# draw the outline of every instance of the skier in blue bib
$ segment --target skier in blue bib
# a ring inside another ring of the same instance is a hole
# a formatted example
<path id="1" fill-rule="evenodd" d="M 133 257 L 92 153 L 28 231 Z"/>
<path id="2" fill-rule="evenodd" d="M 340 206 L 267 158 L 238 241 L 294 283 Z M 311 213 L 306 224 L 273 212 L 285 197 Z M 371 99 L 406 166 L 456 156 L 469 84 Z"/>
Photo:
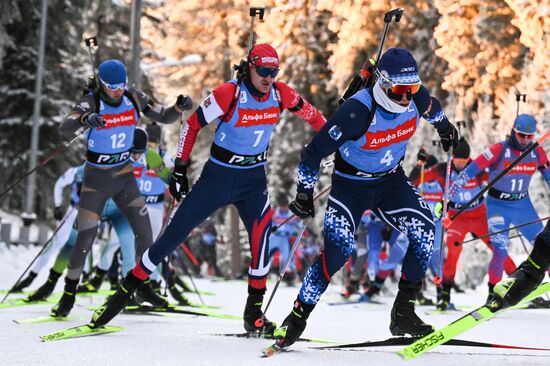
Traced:
<path id="1" fill-rule="evenodd" d="M 361 216 L 366 209 L 372 209 L 378 217 L 408 237 L 409 245 L 404 259 L 398 292 L 391 313 L 390 332 L 395 335 L 411 334 L 416 336 L 430 333 L 433 327 L 423 322 L 414 312 L 414 304 L 431 257 L 435 234 L 435 226 L 429 206 L 407 178 L 401 166 L 408 142 L 414 133 L 421 116 L 437 128 L 445 152 L 458 141 L 458 132 L 446 117 L 438 100 L 430 96 L 426 88 L 421 85 L 416 62 L 411 53 L 403 48 L 391 48 L 381 57 L 379 64 L 378 79 L 373 88 L 360 90 L 340 107 L 302 152 L 302 158 L 298 168 L 298 185 L 296 198 L 290 205 L 290 209 L 303 219 L 314 216 L 313 191 L 319 172 L 319 165 L 323 157 L 336 153 L 332 185 L 324 218 L 324 250 L 308 271 L 291 312 L 274 334 L 277 338 L 277 345 L 283 348 L 292 344 L 300 337 L 306 326 L 306 320 L 328 286 L 332 277 L 345 263 L 353 248 L 355 232 Z M 371 112 L 375 112 L 373 118 L 369 118 Z"/>
<path id="2" fill-rule="evenodd" d="M 136 260 L 139 261 L 143 252 L 152 244 L 152 234 L 147 209 L 136 183 L 130 158 L 136 124 L 142 113 L 150 119 L 162 123 L 172 123 L 179 119 L 183 111 L 192 108 L 193 104 L 191 98 L 179 95 L 174 106 L 166 108 L 157 104 L 149 97 L 141 91 L 127 87 L 127 77 L 126 68 L 120 60 L 110 59 L 101 63 L 98 69 L 99 89 L 82 96 L 73 109 L 66 117 L 59 128 L 64 136 L 72 136 L 81 126 L 86 128 L 87 147 L 86 162 L 77 218 L 78 234 L 75 247 L 70 256 L 64 291 L 62 297 L 52 310 L 52 315 L 58 317 L 67 316 L 74 305 L 77 288 L 84 264 L 85 258 L 96 236 L 99 220 L 106 201 L 111 197 L 129 221 L 136 238 Z M 142 292 L 152 294 L 153 290 L 145 283 L 139 288 Z"/>

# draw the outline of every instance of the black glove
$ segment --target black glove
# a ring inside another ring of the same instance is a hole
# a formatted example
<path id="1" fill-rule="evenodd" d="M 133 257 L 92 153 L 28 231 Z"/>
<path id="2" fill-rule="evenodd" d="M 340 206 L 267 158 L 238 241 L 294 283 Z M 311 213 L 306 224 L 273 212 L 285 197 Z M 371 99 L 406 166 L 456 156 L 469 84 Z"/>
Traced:
<path id="1" fill-rule="evenodd" d="M 389 242 L 393 229 L 391 226 L 387 225 L 385 225 L 381 230 L 381 236 L 383 241 Z"/>
<path id="2" fill-rule="evenodd" d="M 187 165 L 178 165 L 176 164 L 170 178 L 169 185 L 169 190 L 172 196 L 179 202 L 187 193 L 189 189 L 189 185 L 187 177 L 186 178 Z"/>
<path id="3" fill-rule="evenodd" d="M 423 146 L 418 152 L 417 155 L 417 160 L 422 162 L 425 163 L 426 163 L 428 159 L 428 155 Z"/>
<path id="4" fill-rule="evenodd" d="M 450 146 L 456 147 L 458 143 L 459 135 L 458 131 L 457 130 L 453 124 L 449 122 L 448 128 L 443 131 L 438 130 L 438 133 L 440 137 L 442 146 L 445 152 L 449 151 Z"/>
<path id="5" fill-rule="evenodd" d="M 54 208 L 54 215 L 53 215 L 55 220 L 61 220 L 63 217 L 63 212 L 61 208 L 62 207 L 56 206 Z"/>
<path id="6" fill-rule="evenodd" d="M 105 126 L 106 124 L 105 120 L 98 114 L 94 112 L 93 113 L 89 113 L 85 114 L 81 117 L 81 123 L 85 126 L 92 128 L 100 128 Z"/>
<path id="7" fill-rule="evenodd" d="M 289 209 L 295 214 L 302 219 L 306 219 L 306 218 L 315 216 L 315 210 L 313 202 L 313 195 L 301 192 L 297 194 L 296 198 L 289 204 Z"/>
<path id="8" fill-rule="evenodd" d="M 189 110 L 193 108 L 193 102 L 191 97 L 182 95 L 178 95 L 177 99 L 175 104 L 178 110 L 182 111 L 187 110 Z"/>

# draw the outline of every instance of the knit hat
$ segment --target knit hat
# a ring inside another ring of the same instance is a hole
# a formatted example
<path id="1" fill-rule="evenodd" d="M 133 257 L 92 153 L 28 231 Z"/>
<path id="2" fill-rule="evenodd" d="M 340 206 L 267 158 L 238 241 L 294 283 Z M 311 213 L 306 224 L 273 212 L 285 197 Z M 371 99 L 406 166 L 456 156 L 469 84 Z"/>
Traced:
<path id="1" fill-rule="evenodd" d="M 393 84 L 406 85 L 411 85 L 420 83 L 421 81 L 419 77 L 417 64 L 414 58 L 410 52 L 403 48 L 390 48 L 381 56 L 378 66 L 378 70 L 383 78 L 389 79 Z"/>
<path id="2" fill-rule="evenodd" d="M 127 83 L 127 73 L 125 65 L 121 61 L 117 59 L 109 59 L 101 63 L 98 69 L 99 78 L 102 83 L 107 85 L 116 86 L 122 85 Z"/>
<path id="3" fill-rule="evenodd" d="M 458 158 L 466 159 L 470 157 L 470 147 L 466 140 L 462 137 L 461 137 L 458 142 L 456 147 L 453 150 L 453 157 Z"/>
<path id="4" fill-rule="evenodd" d="M 279 58 L 277 53 L 275 49 L 270 45 L 265 43 L 256 45 L 250 50 L 248 61 L 256 66 L 262 67 L 279 68 Z"/>
<path id="5" fill-rule="evenodd" d="M 131 151 L 133 153 L 143 153 L 147 150 L 148 136 L 147 132 L 144 129 L 140 128 L 136 128 L 134 132 L 134 142 Z"/>
<path id="6" fill-rule="evenodd" d="M 534 117 L 530 115 L 526 114 L 521 114 L 516 117 L 514 122 L 513 129 L 516 132 L 531 135 L 536 133 L 536 128 L 537 123 Z"/>

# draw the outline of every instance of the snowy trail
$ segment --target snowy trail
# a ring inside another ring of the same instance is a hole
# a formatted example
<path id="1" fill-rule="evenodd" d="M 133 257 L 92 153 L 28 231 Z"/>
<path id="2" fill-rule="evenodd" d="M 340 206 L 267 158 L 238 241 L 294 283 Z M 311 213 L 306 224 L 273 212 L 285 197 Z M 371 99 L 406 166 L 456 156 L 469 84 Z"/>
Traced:
<path id="1" fill-rule="evenodd" d="M 351 365 L 452 365 L 461 366 L 473 364 L 486 365 L 550 365 L 550 352 L 489 349 L 462 347 L 441 347 L 413 361 L 402 361 L 395 352 L 401 347 L 369 348 L 341 351 L 311 349 L 321 344 L 298 343 L 293 346 L 292 351 L 267 359 L 260 358 L 261 350 L 273 341 L 216 336 L 217 333 L 239 333 L 243 331 L 241 321 L 182 315 L 167 316 L 119 315 L 111 324 L 125 327 L 122 332 L 86 338 L 42 343 L 37 336 L 86 322 L 92 314 L 86 307 L 100 304 L 103 298 L 79 298 L 71 315 L 80 316 L 82 320 L 53 323 L 18 325 L 13 320 L 25 319 L 49 314 L 50 306 L 40 305 L 0 310 L 0 365 L 57 365 L 75 362 L 80 365 L 118 365 L 122 364 L 153 365 L 314 365 L 318 366 Z M 303 336 L 345 342 L 388 339 L 389 311 L 393 299 L 390 295 L 379 298 L 385 305 L 363 304 L 359 305 L 329 306 L 325 302 L 338 297 L 339 286 L 331 286 L 311 316 Z M 464 334 L 462 339 L 526 346 L 550 348 L 547 331 L 550 326 L 550 310 L 510 310 L 501 316 Z M 205 279 L 195 279 L 200 290 L 216 292 L 216 296 L 205 296 L 204 300 L 209 304 L 222 306 L 217 312 L 241 316 L 246 294 L 245 281 L 215 282 Z M 0 265 L 5 275 L 0 278 L 0 288 L 8 288 L 32 258 L 37 248 L 7 248 L 0 243 Z M 290 310 L 298 289 L 282 285 L 279 289 L 267 315 L 280 324 Z M 481 290 L 455 295 L 453 300 L 462 305 L 477 305 L 484 301 L 485 293 Z M 427 316 L 423 313 L 430 307 L 418 307 L 421 318 L 439 327 L 461 315 L 457 313 Z M 42 274 L 33 285 L 34 289 L 44 280 L 46 275 Z M 192 301 L 199 302 L 195 295 L 189 295 Z M 60 282 L 56 290 L 62 290 Z M 275 282 L 270 282 L 270 290 Z"/>

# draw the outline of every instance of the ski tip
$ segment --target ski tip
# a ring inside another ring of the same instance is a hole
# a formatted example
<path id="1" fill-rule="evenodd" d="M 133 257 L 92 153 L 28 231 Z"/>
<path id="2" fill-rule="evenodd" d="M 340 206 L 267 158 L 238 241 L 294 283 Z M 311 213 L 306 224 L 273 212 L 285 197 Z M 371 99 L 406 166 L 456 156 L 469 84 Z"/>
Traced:
<path id="1" fill-rule="evenodd" d="M 264 358 L 271 357 L 278 353 L 282 349 L 276 344 L 274 344 L 269 347 L 264 349 L 262 352 L 262 357 Z"/>

